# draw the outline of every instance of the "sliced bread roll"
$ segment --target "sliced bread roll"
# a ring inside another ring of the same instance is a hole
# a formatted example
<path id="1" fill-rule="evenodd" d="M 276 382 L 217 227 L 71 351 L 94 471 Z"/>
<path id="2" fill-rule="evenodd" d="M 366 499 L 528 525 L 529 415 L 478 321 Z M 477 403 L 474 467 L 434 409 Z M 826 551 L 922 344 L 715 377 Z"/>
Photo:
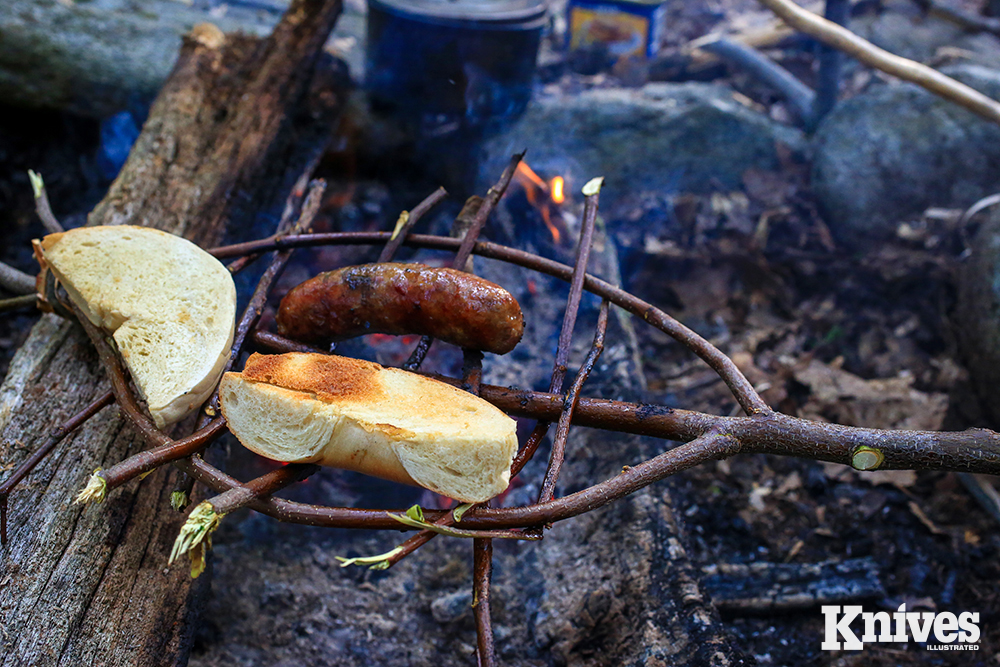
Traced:
<path id="1" fill-rule="evenodd" d="M 101 226 L 79 228 L 34 240 L 35 253 L 44 271 L 50 270 L 66 290 L 71 300 L 95 325 L 112 334 L 121 355 L 158 428 L 162 428 L 183 418 L 201 405 L 213 392 L 230 354 L 235 328 L 236 290 L 231 275 L 221 263 L 198 246 L 182 238 L 154 229 L 131 226 Z"/>
<path id="2" fill-rule="evenodd" d="M 220 403 L 230 429 L 244 446 L 261 455 L 282 462 L 305 462 L 352 470 L 394 481 L 418 485 L 463 502 L 482 502 L 498 494 L 508 487 L 511 462 L 518 448 L 514 420 L 484 400 L 450 385 L 412 373 L 360 360 L 329 355 L 292 353 L 280 355 L 252 355 L 241 373 L 226 373 L 220 385 Z"/>

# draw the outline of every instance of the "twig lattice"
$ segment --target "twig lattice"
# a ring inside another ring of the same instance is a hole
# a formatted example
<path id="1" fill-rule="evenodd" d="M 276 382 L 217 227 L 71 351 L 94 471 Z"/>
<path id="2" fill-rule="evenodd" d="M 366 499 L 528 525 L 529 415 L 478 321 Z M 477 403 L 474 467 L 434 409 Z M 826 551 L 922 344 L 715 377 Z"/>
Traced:
<path id="1" fill-rule="evenodd" d="M 390 259 L 400 245 L 456 251 L 462 267 L 469 252 L 513 264 L 569 282 L 571 287 L 549 393 L 482 384 L 482 353 L 467 351 L 463 378 L 438 377 L 477 394 L 511 415 L 534 418 L 540 422 L 514 461 L 512 475 L 518 474 L 544 437 L 551 422 L 558 422 L 552 453 L 538 503 L 519 507 L 492 507 L 487 503 L 465 509 L 461 517 L 450 511 L 420 511 L 422 530 L 380 559 L 354 559 L 381 567 L 391 566 L 440 533 L 474 538 L 474 585 L 480 665 L 496 664 L 489 618 L 489 587 L 493 538 L 539 539 L 545 525 L 589 512 L 692 466 L 742 453 L 770 453 L 851 464 L 860 469 L 895 468 L 1000 473 L 1000 434 L 978 428 L 962 432 L 890 431 L 812 422 L 773 411 L 727 355 L 665 312 L 615 286 L 586 273 L 587 254 L 592 243 L 597 194 L 588 196 L 577 262 L 573 268 L 524 251 L 475 239 L 478 228 L 471 229 L 464 239 L 410 234 L 408 224 L 395 233 L 297 233 L 308 225 L 318 206 L 317 185 L 306 199 L 294 230 L 261 240 L 211 250 L 219 259 L 275 254 L 238 326 L 233 361 L 242 353 L 243 341 L 275 351 L 316 351 L 254 327 L 274 280 L 293 248 L 329 245 L 386 245 L 385 259 Z M 169 462 L 219 495 L 208 501 L 220 516 L 243 505 L 285 522 L 332 527 L 399 530 L 402 512 L 310 505 L 271 497 L 272 492 L 312 473 L 316 466 L 291 467 L 284 472 L 242 483 L 203 460 L 198 454 L 226 430 L 222 417 L 205 420 L 193 435 L 176 440 L 156 429 L 130 389 L 121 360 L 107 336 L 77 312 L 111 380 L 113 397 L 128 420 L 151 448 L 93 476 L 93 498 L 101 499 L 109 490 Z M 727 385 L 747 416 L 723 417 L 660 406 L 580 397 L 580 390 L 602 351 L 610 304 L 626 310 L 676 339 L 707 363 Z M 624 467 L 619 475 L 567 496 L 555 498 L 555 488 L 571 424 L 679 440 L 685 443 L 646 461 Z M 584 290 L 603 299 L 592 349 L 567 394 L 562 391 L 577 306 Z M 0 486 L 0 506 L 5 536 L 7 496 L 33 465 L 71 431 L 112 401 L 106 394 L 51 435 L 42 448 Z M 520 155 L 515 157 L 490 195 L 495 206 Z M 420 214 L 443 197 L 439 191 L 423 202 Z M 248 262 L 238 259 L 239 269 Z"/>

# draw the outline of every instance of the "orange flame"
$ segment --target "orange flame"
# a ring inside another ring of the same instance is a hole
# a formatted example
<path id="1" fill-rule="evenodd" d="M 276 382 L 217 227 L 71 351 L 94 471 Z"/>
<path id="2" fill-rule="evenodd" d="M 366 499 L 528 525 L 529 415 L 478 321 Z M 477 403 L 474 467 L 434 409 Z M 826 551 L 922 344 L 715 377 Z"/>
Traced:
<path id="1" fill-rule="evenodd" d="M 541 212 L 543 220 L 551 235 L 555 243 L 559 244 L 561 240 L 561 233 L 559 228 L 553 221 L 551 215 L 549 206 L 548 205 L 541 207 Z"/>
<path id="2" fill-rule="evenodd" d="M 560 175 L 553 178 L 550 185 L 524 162 L 519 162 L 515 172 L 515 178 L 523 187 L 529 203 L 539 211 L 543 221 L 556 244 L 560 243 L 562 235 L 561 229 L 562 219 L 556 209 L 556 216 L 558 223 L 553 218 L 553 204 L 560 204 L 565 200 L 563 179 Z M 543 199 L 538 195 L 545 195 Z"/>
<path id="3" fill-rule="evenodd" d="M 519 181 L 527 187 L 527 183 L 531 183 L 548 194 L 548 184 L 536 174 L 524 161 L 519 162 L 515 173 L 520 176 Z"/>
<path id="4" fill-rule="evenodd" d="M 554 203 L 561 204 L 565 201 L 564 180 L 562 176 L 556 176 L 551 179 L 550 186 L 551 198 Z"/>

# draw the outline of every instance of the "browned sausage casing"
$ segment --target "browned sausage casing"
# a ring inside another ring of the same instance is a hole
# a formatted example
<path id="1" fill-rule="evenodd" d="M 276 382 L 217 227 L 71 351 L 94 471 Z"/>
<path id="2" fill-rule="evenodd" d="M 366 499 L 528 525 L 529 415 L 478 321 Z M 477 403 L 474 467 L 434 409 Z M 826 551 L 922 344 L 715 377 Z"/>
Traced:
<path id="1" fill-rule="evenodd" d="M 305 342 L 325 344 L 369 333 L 428 335 L 458 346 L 501 354 L 512 351 L 523 335 L 523 318 L 519 305 L 512 295 L 500 286 L 471 274 L 451 269 L 434 268 L 418 264 L 383 263 L 348 267 L 321 274 L 293 288 L 281 302 L 277 318 L 279 334 Z"/>

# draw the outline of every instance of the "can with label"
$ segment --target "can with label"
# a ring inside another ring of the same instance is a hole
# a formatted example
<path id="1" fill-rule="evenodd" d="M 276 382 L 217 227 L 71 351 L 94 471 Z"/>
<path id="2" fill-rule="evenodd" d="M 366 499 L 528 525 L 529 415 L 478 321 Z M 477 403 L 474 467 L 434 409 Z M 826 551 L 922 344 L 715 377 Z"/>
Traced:
<path id="1" fill-rule="evenodd" d="M 606 47 L 610 56 L 615 60 L 629 57 L 652 58 L 661 47 L 663 26 L 666 4 L 663 0 L 569 0 L 567 7 L 568 34 L 570 50 L 588 49 L 598 45 Z"/>

